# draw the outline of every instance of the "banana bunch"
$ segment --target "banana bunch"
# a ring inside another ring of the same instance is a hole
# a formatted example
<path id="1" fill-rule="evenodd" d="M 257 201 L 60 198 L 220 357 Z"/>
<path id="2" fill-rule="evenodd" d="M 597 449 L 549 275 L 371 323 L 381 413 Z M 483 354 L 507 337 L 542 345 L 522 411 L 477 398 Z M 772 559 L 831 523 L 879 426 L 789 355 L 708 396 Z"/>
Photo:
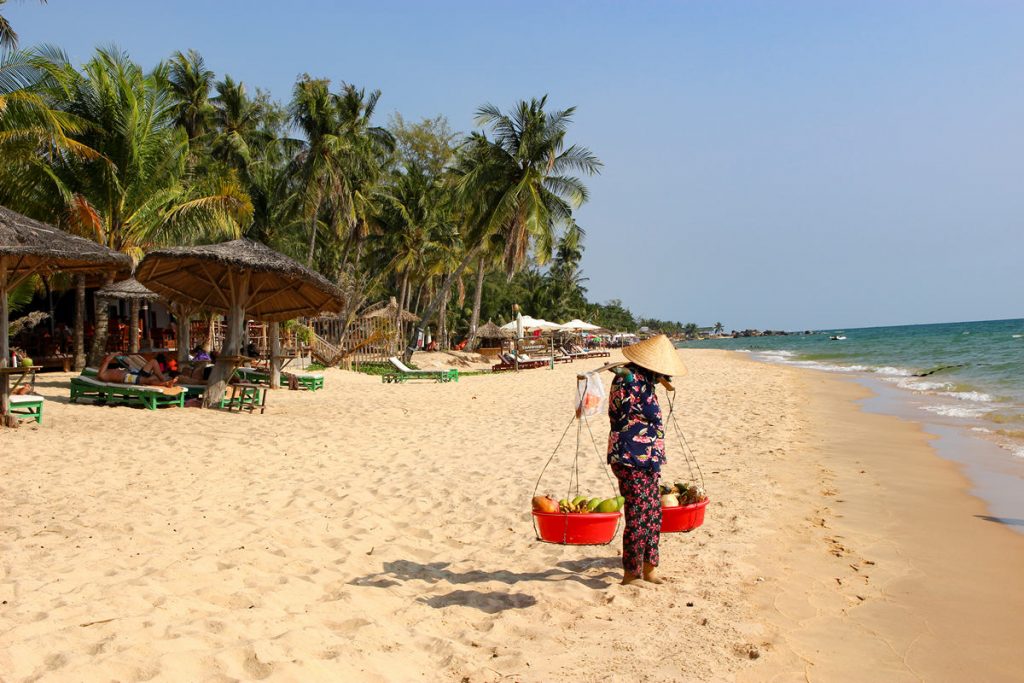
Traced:
<path id="1" fill-rule="evenodd" d="M 620 497 L 616 498 L 603 499 L 598 497 L 588 498 L 585 496 L 579 495 L 572 499 L 562 499 L 558 501 L 559 509 L 559 513 L 585 514 L 595 512 L 615 512 L 621 509 L 624 503 L 624 498 Z"/>
<path id="2" fill-rule="evenodd" d="M 601 499 L 589 499 L 585 496 L 579 495 L 572 499 L 563 499 L 559 500 L 560 513 L 570 513 L 579 514 L 591 512 L 601 501 Z M 590 507 L 590 501 L 597 500 L 593 507 Z"/>

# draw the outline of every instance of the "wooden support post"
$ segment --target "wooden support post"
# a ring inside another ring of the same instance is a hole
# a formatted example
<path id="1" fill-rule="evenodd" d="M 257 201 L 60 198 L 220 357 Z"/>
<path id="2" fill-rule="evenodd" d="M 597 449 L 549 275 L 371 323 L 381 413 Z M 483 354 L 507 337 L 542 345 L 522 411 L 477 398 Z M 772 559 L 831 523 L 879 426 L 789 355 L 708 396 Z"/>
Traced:
<path id="1" fill-rule="evenodd" d="M 281 383 L 281 355 L 280 332 L 280 323 L 271 321 L 268 325 L 270 356 L 270 388 L 275 389 L 279 388 Z"/>
<path id="2" fill-rule="evenodd" d="M 8 280 L 8 269 L 6 257 L 0 257 L 0 367 L 7 367 L 10 362 L 9 333 Z M 9 412 L 9 376 L 3 372 L 0 376 L 0 416 L 1 426 L 17 426 L 17 422 Z"/>
<path id="3" fill-rule="evenodd" d="M 231 306 L 227 316 L 225 338 L 221 353 L 211 373 L 203 399 L 203 406 L 208 408 L 218 404 L 236 367 L 233 359 L 239 355 L 245 326 L 245 310 L 243 303 L 248 297 L 249 274 L 245 273 L 235 277 L 229 276 L 232 288 L 231 295 Z"/>

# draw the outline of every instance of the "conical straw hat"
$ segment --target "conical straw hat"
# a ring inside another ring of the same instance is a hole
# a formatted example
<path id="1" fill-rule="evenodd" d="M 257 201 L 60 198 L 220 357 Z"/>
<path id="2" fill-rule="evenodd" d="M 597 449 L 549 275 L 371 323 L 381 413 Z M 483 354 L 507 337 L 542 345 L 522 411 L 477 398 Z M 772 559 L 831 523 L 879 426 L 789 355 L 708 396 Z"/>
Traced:
<path id="1" fill-rule="evenodd" d="M 687 371 L 676 350 L 666 335 L 662 334 L 623 348 L 623 355 L 631 362 L 641 367 L 669 377 L 682 377 Z"/>

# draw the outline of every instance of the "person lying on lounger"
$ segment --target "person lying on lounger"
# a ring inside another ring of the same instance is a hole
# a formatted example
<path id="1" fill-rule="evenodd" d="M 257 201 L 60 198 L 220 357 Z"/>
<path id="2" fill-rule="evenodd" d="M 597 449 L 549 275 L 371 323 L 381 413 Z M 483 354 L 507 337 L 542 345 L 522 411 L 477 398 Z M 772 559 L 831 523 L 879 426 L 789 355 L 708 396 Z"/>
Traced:
<path id="1" fill-rule="evenodd" d="M 115 354 L 108 354 L 103 360 L 98 370 L 97 379 L 104 382 L 148 386 L 162 386 L 169 387 L 174 386 L 177 380 L 166 378 L 160 371 L 158 362 L 151 359 L 138 371 L 134 371 L 110 366 L 111 361 L 115 358 Z"/>

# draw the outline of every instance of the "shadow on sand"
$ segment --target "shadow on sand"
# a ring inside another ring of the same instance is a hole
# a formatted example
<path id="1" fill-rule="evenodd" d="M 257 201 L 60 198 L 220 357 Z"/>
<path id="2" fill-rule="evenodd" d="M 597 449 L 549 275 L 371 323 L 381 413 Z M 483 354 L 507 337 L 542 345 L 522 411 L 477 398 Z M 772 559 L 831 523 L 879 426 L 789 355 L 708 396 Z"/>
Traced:
<path id="1" fill-rule="evenodd" d="M 513 585 L 523 582 L 540 581 L 573 581 L 596 590 L 606 589 L 619 575 L 620 559 L 613 557 L 603 557 L 559 562 L 553 568 L 536 572 L 489 571 L 475 570 L 460 572 L 450 570 L 447 562 L 422 563 L 405 560 L 385 562 L 381 572 L 355 579 L 349 584 L 358 586 L 383 588 L 399 585 L 405 581 L 419 580 L 434 584 L 442 581 L 457 585 L 497 582 Z M 491 614 L 511 609 L 522 609 L 536 604 L 536 599 L 529 594 L 473 590 L 456 590 L 447 594 L 418 598 L 419 602 L 437 608 L 459 605 L 472 607 Z M 588 575 L 582 572 L 599 568 L 601 573 Z"/>
<path id="2" fill-rule="evenodd" d="M 351 585 L 386 587 L 396 585 L 408 580 L 421 580 L 431 583 L 442 581 L 458 585 L 471 583 L 500 582 L 510 585 L 530 581 L 574 581 L 595 589 L 603 589 L 609 585 L 607 579 L 616 577 L 620 562 L 618 558 L 601 557 L 559 562 L 552 568 L 543 571 L 518 573 L 505 570 L 490 571 L 474 570 L 463 572 L 449 570 L 450 562 L 421 563 L 407 560 L 397 560 L 383 563 L 383 571 L 350 581 Z M 605 570 L 597 575 L 585 575 L 581 573 L 598 567 Z"/>

